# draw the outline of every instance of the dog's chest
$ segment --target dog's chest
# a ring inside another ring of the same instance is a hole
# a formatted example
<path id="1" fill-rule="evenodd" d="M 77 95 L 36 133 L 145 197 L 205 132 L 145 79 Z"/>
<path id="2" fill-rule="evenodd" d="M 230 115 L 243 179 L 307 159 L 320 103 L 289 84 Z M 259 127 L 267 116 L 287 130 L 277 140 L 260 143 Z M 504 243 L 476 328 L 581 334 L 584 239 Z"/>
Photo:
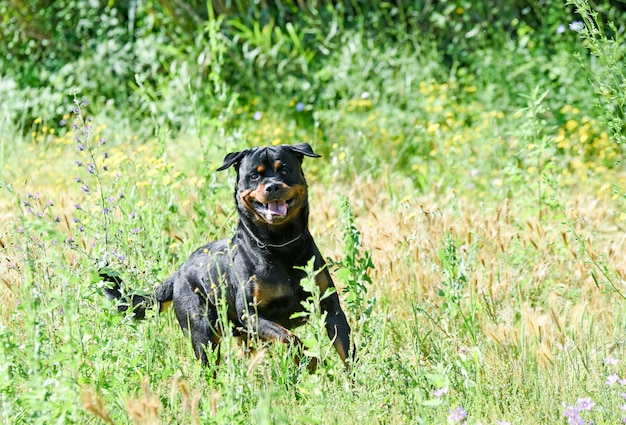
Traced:
<path id="1" fill-rule="evenodd" d="M 303 276 L 302 272 L 298 270 L 273 269 L 268 272 L 263 272 L 253 275 L 250 280 L 250 289 L 249 293 L 252 297 L 251 301 L 258 312 L 269 318 L 272 318 L 280 322 L 288 321 L 291 315 L 295 312 L 302 310 L 301 301 L 305 299 L 309 294 L 304 291 L 300 285 L 300 281 Z"/>

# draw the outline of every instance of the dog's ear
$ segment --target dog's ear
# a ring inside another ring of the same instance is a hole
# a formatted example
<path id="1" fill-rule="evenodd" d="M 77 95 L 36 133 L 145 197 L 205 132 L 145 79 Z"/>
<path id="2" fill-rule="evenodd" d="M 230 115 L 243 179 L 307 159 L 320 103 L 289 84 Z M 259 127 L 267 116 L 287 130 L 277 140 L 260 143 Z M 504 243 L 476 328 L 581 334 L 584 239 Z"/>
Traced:
<path id="1" fill-rule="evenodd" d="M 318 154 L 313 151 L 311 146 L 307 143 L 299 143 L 299 144 L 287 146 L 294 153 L 301 159 L 305 156 L 316 158 L 322 157 Z"/>
<path id="2" fill-rule="evenodd" d="M 245 151 L 228 153 L 225 157 L 222 165 L 215 171 L 221 171 L 226 169 L 232 166 L 238 167 L 240 162 L 247 153 L 247 150 L 243 150 Z"/>

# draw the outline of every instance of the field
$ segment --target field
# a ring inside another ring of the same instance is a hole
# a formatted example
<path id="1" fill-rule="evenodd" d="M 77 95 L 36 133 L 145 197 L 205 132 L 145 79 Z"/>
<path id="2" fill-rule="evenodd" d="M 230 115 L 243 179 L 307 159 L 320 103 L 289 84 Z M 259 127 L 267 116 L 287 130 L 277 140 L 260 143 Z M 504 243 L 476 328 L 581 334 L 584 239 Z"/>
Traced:
<path id="1" fill-rule="evenodd" d="M 95 11 L 75 5 L 47 11 L 69 26 L 77 14 L 93 41 L 72 40 L 88 48 L 72 53 L 5 40 L 17 21 L 3 5 L 0 27 L 13 61 L 4 60 L 0 86 L 2 97 L 0 152 L 0 422 L 12 424 L 198 424 L 465 423 L 471 424 L 626 423 L 626 216 L 624 26 L 625 9 L 607 0 L 593 11 L 585 1 L 531 7 L 495 12 L 496 2 L 445 1 L 430 11 L 428 21 L 403 2 L 315 2 L 317 8 L 290 1 L 260 13 L 252 2 L 213 2 L 216 11 L 204 8 L 200 25 L 189 15 L 175 15 L 164 0 L 153 11 L 139 4 L 132 26 L 128 11 L 103 6 Z M 222 341 L 222 362 L 200 367 L 171 309 L 137 322 L 104 297 L 98 271 L 104 267 L 122 276 L 130 291 L 148 291 L 167 277 L 202 243 L 231 235 L 237 225 L 233 200 L 234 172 L 216 172 L 226 154 L 246 147 L 309 142 L 322 159 L 304 159 L 311 209 L 310 228 L 329 266 L 351 326 L 358 355 L 346 371 L 327 337 L 313 296 L 309 323 L 295 331 L 307 343 L 307 355 L 322 360 L 316 373 L 294 364 L 292 348 L 258 342 L 255 353 L 244 353 L 232 337 Z M 29 23 L 53 34 L 56 29 L 39 15 Z M 129 43 L 120 34 L 132 27 L 136 37 Z"/>

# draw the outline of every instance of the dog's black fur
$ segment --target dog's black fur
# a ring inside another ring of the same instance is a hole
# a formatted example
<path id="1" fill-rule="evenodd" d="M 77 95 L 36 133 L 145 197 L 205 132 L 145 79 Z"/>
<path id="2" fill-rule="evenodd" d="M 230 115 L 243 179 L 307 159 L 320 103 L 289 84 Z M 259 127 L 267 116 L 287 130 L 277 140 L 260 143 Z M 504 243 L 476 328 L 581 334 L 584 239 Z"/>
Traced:
<path id="1" fill-rule="evenodd" d="M 238 229 L 232 238 L 212 242 L 196 250 L 175 273 L 155 289 L 154 296 L 148 297 L 135 295 L 124 300 L 132 305 L 136 318 L 143 318 L 147 307 L 156 301 L 162 312 L 172 301 L 181 329 L 189 331 L 196 356 L 204 363 L 208 362 L 207 349 L 217 347 L 224 333 L 219 327 L 217 303 L 223 299 L 226 303 L 227 314 L 235 335 L 256 336 L 265 341 L 278 341 L 288 344 L 300 345 L 300 339 L 289 330 L 303 324 L 303 319 L 291 317 L 304 309 L 301 304 L 310 294 L 304 291 L 299 283 L 306 273 L 299 268 L 313 258 L 315 269 L 319 271 L 315 279 L 322 292 L 334 285 L 323 259 L 308 229 L 309 212 L 307 183 L 301 168 L 303 157 L 319 157 L 307 143 L 257 148 L 227 154 L 219 171 L 233 166 L 237 172 L 237 180 L 234 193 L 239 219 Z M 326 324 L 327 332 L 344 364 L 350 356 L 350 330 L 336 292 L 321 301 L 321 309 L 327 313 Z M 103 273 L 102 277 L 114 284 L 104 291 L 109 298 L 123 299 L 119 279 Z M 120 311 L 128 308 L 120 305 Z"/>

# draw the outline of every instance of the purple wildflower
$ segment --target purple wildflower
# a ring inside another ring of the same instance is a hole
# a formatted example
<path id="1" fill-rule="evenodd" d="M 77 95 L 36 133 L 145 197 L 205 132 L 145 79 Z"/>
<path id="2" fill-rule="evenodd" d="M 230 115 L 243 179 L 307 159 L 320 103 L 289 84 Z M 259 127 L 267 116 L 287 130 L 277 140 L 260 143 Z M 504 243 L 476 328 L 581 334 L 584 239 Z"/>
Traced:
<path id="1" fill-rule="evenodd" d="M 574 406 L 568 406 L 563 414 L 567 419 L 568 420 L 568 424 L 573 425 L 585 425 L 585 420 L 581 417 L 579 409 L 578 409 Z"/>
<path id="2" fill-rule="evenodd" d="M 455 408 L 450 409 L 449 420 L 453 422 L 460 422 L 464 420 L 467 416 L 467 412 L 464 410 L 462 406 L 458 406 Z"/>
<path id="3" fill-rule="evenodd" d="M 447 393 L 448 391 L 449 390 L 445 387 L 443 387 L 438 389 L 432 392 L 435 397 L 441 397 Z"/>
<path id="4" fill-rule="evenodd" d="M 591 398 L 587 397 L 585 398 L 580 398 L 577 400 L 576 407 L 581 411 L 591 411 L 595 405 L 595 403 Z"/>
<path id="5" fill-rule="evenodd" d="M 295 106 L 296 111 L 301 112 L 303 112 L 305 109 L 305 104 L 302 102 L 298 102 Z"/>
<path id="6" fill-rule="evenodd" d="M 139 233 L 139 229 L 137 228 L 133 228 L 131 231 L 132 234 L 136 234 L 135 235 Z"/>
<path id="7" fill-rule="evenodd" d="M 261 120 L 263 116 L 263 113 L 260 111 L 256 111 L 253 116 L 253 119 L 257 121 Z"/>
<path id="8" fill-rule="evenodd" d="M 606 384 L 609 388 L 619 381 L 619 376 L 615 373 L 608 376 L 607 375 Z"/>

